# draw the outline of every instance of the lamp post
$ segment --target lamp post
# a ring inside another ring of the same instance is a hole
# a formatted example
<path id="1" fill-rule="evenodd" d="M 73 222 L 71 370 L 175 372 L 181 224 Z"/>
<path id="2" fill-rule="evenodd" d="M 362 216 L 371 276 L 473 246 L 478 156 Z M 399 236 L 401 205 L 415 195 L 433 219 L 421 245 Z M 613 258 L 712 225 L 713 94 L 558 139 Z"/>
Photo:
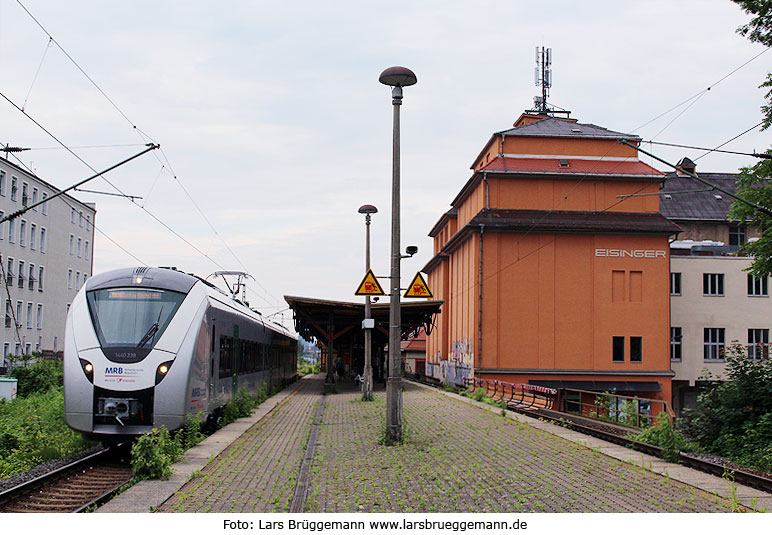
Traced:
<path id="1" fill-rule="evenodd" d="M 362 386 L 363 400 L 372 400 L 372 356 L 371 352 L 372 328 L 366 324 L 364 331 L 365 346 L 364 377 Z M 366 240 L 365 271 L 370 271 L 370 232 L 371 214 L 377 213 L 377 207 L 367 204 L 360 207 L 358 211 L 360 213 L 365 214 L 366 234 Z M 365 318 L 366 322 L 371 319 L 371 306 L 370 295 L 365 295 Z"/>
<path id="2" fill-rule="evenodd" d="M 386 417 L 386 427 L 387 439 L 394 444 L 402 440 L 402 396 L 399 360 L 400 356 L 401 333 L 400 288 L 400 147 L 400 107 L 402 103 L 402 87 L 414 85 L 417 81 L 416 75 L 409 69 L 402 67 L 392 67 L 383 71 L 379 78 L 379 82 L 392 87 L 393 120 L 392 205 L 391 271 L 390 275 L 391 289 L 390 293 L 389 364 L 389 372 L 386 391 L 387 412 Z"/>

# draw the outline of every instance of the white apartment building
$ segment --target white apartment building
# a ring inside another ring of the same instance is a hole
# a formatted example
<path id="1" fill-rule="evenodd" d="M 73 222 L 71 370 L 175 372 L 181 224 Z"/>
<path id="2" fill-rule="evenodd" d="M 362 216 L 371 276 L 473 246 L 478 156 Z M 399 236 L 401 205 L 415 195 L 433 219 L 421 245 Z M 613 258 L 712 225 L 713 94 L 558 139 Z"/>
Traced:
<path id="1" fill-rule="evenodd" d="M 738 343 L 747 347 L 749 358 L 768 358 L 769 333 L 772 326 L 772 307 L 770 303 L 768 278 L 757 279 L 744 270 L 750 266 L 752 259 L 738 256 L 705 256 L 701 254 L 687 256 L 671 255 L 671 367 L 675 374 L 673 381 L 673 403 L 677 409 L 695 408 L 700 385 L 705 377 L 723 378 L 725 370 L 724 350 L 731 344 Z M 704 253 L 710 247 L 702 245 L 700 253 Z M 681 246 L 680 242 L 673 242 L 675 247 Z"/>
<path id="2" fill-rule="evenodd" d="M 0 366 L 8 366 L 7 356 L 46 351 L 63 351 L 66 316 L 71 302 L 78 290 L 92 273 L 94 236 L 95 204 L 81 202 L 71 196 L 65 194 L 0 225 L 0 273 L 2 285 L 0 289 L 0 305 L 5 312 L 0 329 L 0 343 L 2 350 Z M 4 158 L 0 158 L 0 219 L 23 208 L 48 199 L 59 189 Z"/>
<path id="3" fill-rule="evenodd" d="M 769 331 L 772 326 L 772 307 L 770 303 L 768 278 L 756 279 L 746 271 L 754 259 L 739 255 L 738 250 L 742 244 L 759 236 L 757 230 L 727 218 L 732 199 L 719 191 L 709 189 L 690 178 L 670 173 L 660 192 L 660 212 L 683 229 L 671 244 L 670 266 L 671 340 L 671 368 L 674 373 L 672 384 L 672 406 L 679 414 L 683 408 L 694 408 L 705 377 L 722 378 L 725 373 L 724 351 L 735 342 L 747 347 L 750 358 L 768 358 Z M 736 192 L 735 175 L 723 173 L 699 173 L 700 177 L 729 191 Z M 685 159 L 680 164 L 696 170 L 693 163 Z"/>

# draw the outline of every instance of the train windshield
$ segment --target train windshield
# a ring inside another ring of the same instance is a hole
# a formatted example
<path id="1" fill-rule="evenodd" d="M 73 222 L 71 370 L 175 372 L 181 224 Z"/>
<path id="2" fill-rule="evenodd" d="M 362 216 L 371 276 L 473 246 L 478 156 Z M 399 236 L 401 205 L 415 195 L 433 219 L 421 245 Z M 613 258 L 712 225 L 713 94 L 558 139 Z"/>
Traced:
<path id="1" fill-rule="evenodd" d="M 156 289 L 119 288 L 92 291 L 87 294 L 90 311 L 99 340 L 103 348 L 115 347 L 151 349 L 161 336 L 185 297 L 185 294 L 173 291 Z"/>

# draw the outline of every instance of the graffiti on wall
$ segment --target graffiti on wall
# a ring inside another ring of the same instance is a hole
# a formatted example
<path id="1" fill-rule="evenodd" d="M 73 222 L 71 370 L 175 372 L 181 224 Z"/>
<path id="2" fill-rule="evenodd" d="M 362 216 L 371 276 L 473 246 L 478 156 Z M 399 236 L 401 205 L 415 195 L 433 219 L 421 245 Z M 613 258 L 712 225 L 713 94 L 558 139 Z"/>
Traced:
<path id="1" fill-rule="evenodd" d="M 448 359 L 443 360 L 442 355 L 438 352 L 435 358 L 435 363 L 426 363 L 426 374 L 446 384 L 451 384 L 462 385 L 465 378 L 471 376 L 474 356 L 472 342 L 467 338 L 462 338 L 452 343 L 452 351 Z"/>

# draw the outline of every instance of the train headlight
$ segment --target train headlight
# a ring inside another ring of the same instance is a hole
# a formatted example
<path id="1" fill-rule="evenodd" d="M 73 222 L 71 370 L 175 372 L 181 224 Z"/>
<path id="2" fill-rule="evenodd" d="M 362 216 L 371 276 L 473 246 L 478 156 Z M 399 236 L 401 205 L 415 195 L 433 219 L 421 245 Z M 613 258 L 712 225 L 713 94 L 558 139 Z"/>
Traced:
<path id="1" fill-rule="evenodd" d="M 168 373 L 174 361 L 167 361 L 160 364 L 157 369 L 156 373 L 155 382 L 156 385 L 160 383 L 160 382 Z"/>
<path id="2" fill-rule="evenodd" d="M 93 364 L 88 361 L 84 359 L 79 359 L 84 373 L 89 381 L 93 384 L 93 373 L 94 369 Z"/>

